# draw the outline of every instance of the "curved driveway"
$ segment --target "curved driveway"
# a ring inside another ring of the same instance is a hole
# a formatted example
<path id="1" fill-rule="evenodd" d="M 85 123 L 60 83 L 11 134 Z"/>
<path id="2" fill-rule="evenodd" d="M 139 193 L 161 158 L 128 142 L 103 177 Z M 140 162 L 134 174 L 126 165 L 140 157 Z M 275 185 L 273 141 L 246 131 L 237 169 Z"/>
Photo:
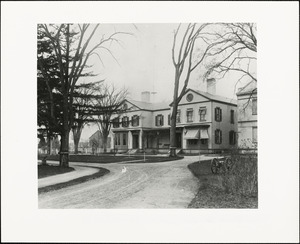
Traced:
<path id="1" fill-rule="evenodd" d="M 161 163 L 139 163 L 123 164 L 119 163 L 105 164 L 71 163 L 71 166 L 82 165 L 98 166 L 110 169 L 110 173 L 102 177 L 80 184 L 47 193 L 43 193 L 39 195 L 39 208 L 84 208 L 88 209 L 93 208 L 186 208 L 197 192 L 198 188 L 198 180 L 192 174 L 187 167 L 187 165 L 200 159 L 196 155 L 179 160 Z M 124 165 L 126 168 L 126 172 L 121 172 Z"/>

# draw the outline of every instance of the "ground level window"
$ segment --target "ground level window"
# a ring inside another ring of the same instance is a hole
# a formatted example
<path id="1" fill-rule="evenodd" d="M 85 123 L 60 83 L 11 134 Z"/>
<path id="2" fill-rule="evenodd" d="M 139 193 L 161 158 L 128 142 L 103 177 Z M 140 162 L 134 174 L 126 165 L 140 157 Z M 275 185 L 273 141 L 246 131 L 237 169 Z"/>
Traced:
<path id="1" fill-rule="evenodd" d="M 221 144 L 222 142 L 222 131 L 218 129 L 216 130 L 215 131 L 215 143 L 217 144 Z"/>
<path id="2" fill-rule="evenodd" d="M 200 139 L 201 144 L 203 145 L 207 145 L 208 143 L 208 139 Z"/>
<path id="3" fill-rule="evenodd" d="M 189 139 L 188 141 L 188 145 L 197 145 L 197 141 L 199 140 L 196 139 Z"/>
<path id="4" fill-rule="evenodd" d="M 235 145 L 236 141 L 236 134 L 233 130 L 229 132 L 229 144 L 231 145 Z"/>

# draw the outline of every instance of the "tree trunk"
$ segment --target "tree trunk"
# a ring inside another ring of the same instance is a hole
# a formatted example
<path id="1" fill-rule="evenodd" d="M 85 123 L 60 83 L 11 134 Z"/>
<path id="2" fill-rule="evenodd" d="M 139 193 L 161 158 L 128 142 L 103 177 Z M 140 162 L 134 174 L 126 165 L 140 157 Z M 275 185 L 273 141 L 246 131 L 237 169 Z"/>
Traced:
<path id="1" fill-rule="evenodd" d="M 48 132 L 47 135 L 47 154 L 50 155 L 51 153 L 51 138 Z"/>
<path id="2" fill-rule="evenodd" d="M 61 139 L 60 156 L 60 167 L 69 167 L 69 133 L 70 132 L 66 131 L 61 135 Z"/>
<path id="3" fill-rule="evenodd" d="M 179 79 L 179 72 L 177 68 L 176 67 L 175 74 L 174 91 L 173 96 L 172 113 L 171 118 L 170 137 L 170 157 L 176 157 L 176 119 L 177 115 L 178 97 Z"/>
<path id="4" fill-rule="evenodd" d="M 78 154 L 78 148 L 81 135 L 82 131 L 82 127 L 78 128 L 76 128 L 72 130 L 73 134 L 74 146 L 74 153 L 77 154 Z"/>
<path id="5" fill-rule="evenodd" d="M 68 96 L 66 95 L 64 95 L 63 110 L 63 130 L 61 136 L 60 158 L 60 167 L 69 167 L 69 124 L 69 116 L 68 111 L 69 113 L 68 106 Z"/>
<path id="6" fill-rule="evenodd" d="M 107 145 L 108 133 L 104 132 L 103 131 L 102 137 L 103 135 L 103 152 L 106 153 L 107 151 Z"/>

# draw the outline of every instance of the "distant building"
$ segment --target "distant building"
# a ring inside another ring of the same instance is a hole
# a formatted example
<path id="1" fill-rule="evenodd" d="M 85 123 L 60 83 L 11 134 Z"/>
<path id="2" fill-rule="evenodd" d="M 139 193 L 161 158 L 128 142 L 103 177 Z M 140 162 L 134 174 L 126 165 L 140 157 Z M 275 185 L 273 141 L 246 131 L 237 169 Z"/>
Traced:
<path id="1" fill-rule="evenodd" d="M 215 95 L 215 80 L 211 78 L 208 82 L 207 92 L 198 91 L 193 89 L 188 89 L 179 103 L 178 108 L 176 132 L 177 149 L 187 153 L 208 152 L 232 148 L 236 146 L 237 119 L 237 101 Z M 113 142 L 114 148 L 124 152 L 133 149 L 142 149 L 148 151 L 163 152 L 165 153 L 169 151 L 170 143 L 170 126 L 171 106 L 170 102 L 154 103 L 150 103 L 150 92 L 143 92 L 141 101 L 129 100 L 125 100 L 123 105 L 126 110 L 124 113 L 114 116 L 112 122 Z"/>
<path id="2" fill-rule="evenodd" d="M 252 81 L 238 91 L 237 95 L 238 107 L 238 146 L 241 148 L 250 148 L 252 149 L 257 148 L 257 127 L 258 129 L 257 122 L 257 91 L 256 82 Z"/>
<path id="3" fill-rule="evenodd" d="M 89 137 L 89 149 L 88 151 L 94 154 L 95 153 L 102 153 L 103 151 L 103 139 L 100 131 L 99 130 L 97 131 Z M 110 133 L 107 139 L 107 152 L 110 152 L 113 147 L 112 146 L 112 133 Z"/>

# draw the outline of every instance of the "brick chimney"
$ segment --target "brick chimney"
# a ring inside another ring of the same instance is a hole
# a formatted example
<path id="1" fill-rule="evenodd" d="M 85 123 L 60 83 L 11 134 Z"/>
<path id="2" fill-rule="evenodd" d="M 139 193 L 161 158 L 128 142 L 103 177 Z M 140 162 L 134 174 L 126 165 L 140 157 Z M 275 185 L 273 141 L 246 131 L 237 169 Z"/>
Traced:
<path id="1" fill-rule="evenodd" d="M 142 92 L 141 93 L 141 101 L 144 102 L 150 103 L 150 92 L 148 91 L 144 91 Z"/>
<path id="2" fill-rule="evenodd" d="M 207 93 L 209 93 L 213 95 L 217 94 L 216 93 L 216 80 L 214 78 L 210 78 L 208 79 L 207 80 Z"/>

